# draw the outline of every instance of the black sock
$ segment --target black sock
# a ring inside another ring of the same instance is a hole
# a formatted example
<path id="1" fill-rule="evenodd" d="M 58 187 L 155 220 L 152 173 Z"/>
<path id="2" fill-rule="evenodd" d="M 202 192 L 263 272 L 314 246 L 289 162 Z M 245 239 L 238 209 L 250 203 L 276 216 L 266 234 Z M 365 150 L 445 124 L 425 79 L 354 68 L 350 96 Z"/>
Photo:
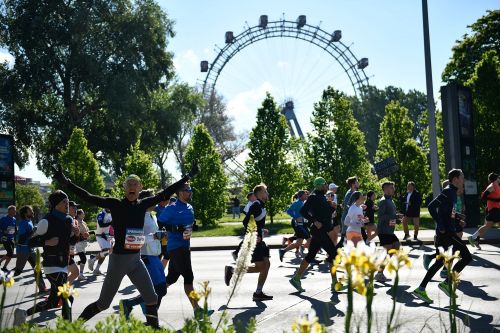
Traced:
<path id="1" fill-rule="evenodd" d="M 102 311 L 97 307 L 97 302 L 95 302 L 88 305 L 81 314 L 79 318 L 77 319 L 82 319 L 85 321 L 89 320 L 90 319 L 100 312 Z"/>
<path id="2" fill-rule="evenodd" d="M 157 309 L 157 305 L 145 305 L 146 319 L 147 325 L 152 327 L 155 328 L 159 328 L 159 323 Z"/>

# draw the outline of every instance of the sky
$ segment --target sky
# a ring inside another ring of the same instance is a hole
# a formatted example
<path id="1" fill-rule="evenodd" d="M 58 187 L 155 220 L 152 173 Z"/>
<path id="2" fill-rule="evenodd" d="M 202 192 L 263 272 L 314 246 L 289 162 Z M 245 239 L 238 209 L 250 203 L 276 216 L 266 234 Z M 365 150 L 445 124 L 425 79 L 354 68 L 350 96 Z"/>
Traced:
<path id="1" fill-rule="evenodd" d="M 342 31 L 342 42 L 348 46 L 356 58 L 369 58 L 369 65 L 365 70 L 370 84 L 382 88 L 391 85 L 407 89 L 426 91 L 422 22 L 422 2 L 415 0 L 362 0 L 325 1 L 269 0 L 238 1 L 162 0 L 158 3 L 175 22 L 176 35 L 169 43 L 167 49 L 174 54 L 174 62 L 178 79 L 193 85 L 200 84 L 205 78 L 205 73 L 200 73 L 200 60 L 206 60 L 211 64 L 221 48 L 225 46 L 224 33 L 232 30 L 235 36 L 258 24 L 260 15 L 268 15 L 269 21 L 288 20 L 294 22 L 299 15 L 306 15 L 307 24 L 317 26 L 330 33 L 337 29 Z M 294 38 L 275 38 L 255 42 L 234 55 L 223 69 L 216 85 L 217 91 L 223 95 L 237 133 L 248 133 L 255 124 L 256 111 L 264 98 L 266 91 L 270 92 L 279 105 L 289 98 L 295 102 L 295 112 L 299 123 L 304 132 L 310 131 L 309 121 L 314 103 L 318 101 L 324 87 L 331 85 L 351 96 L 355 93 L 347 76 L 338 62 L 320 47 Z M 429 22 L 434 96 L 440 106 L 439 88 L 442 84 L 441 73 L 452 54 L 451 50 L 456 41 L 470 30 L 466 26 L 473 23 L 489 9 L 499 9 L 500 0 L 435 0 L 429 2 Z M 47 182 L 46 177 L 36 169 L 32 159 L 30 165 L 16 174 Z M 174 175 L 179 174 L 172 161 L 167 165 Z M 9 55 L 0 52 L 0 60 L 9 60 Z"/>

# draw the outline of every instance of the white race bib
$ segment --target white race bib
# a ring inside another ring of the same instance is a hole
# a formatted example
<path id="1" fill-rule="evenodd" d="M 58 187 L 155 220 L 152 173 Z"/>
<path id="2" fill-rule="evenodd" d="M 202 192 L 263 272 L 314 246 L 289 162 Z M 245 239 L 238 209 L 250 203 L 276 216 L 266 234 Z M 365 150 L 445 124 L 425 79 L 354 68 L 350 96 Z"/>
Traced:
<path id="1" fill-rule="evenodd" d="M 140 250 L 143 245 L 144 245 L 145 241 L 145 237 L 143 229 L 135 228 L 127 228 L 126 231 L 125 239 L 124 248 L 128 250 Z"/>
<path id="2" fill-rule="evenodd" d="M 8 226 L 7 229 L 7 233 L 8 235 L 12 235 L 15 234 L 15 226 Z"/>

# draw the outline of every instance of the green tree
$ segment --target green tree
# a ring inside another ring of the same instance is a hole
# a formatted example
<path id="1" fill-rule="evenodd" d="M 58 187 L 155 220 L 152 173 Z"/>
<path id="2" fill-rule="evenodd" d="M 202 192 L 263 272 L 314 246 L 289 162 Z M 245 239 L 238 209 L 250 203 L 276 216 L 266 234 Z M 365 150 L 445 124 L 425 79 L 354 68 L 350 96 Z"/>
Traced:
<path id="1" fill-rule="evenodd" d="M 314 130 L 308 136 L 307 162 L 309 166 L 310 173 L 315 177 L 320 176 L 328 180 L 334 181 L 338 184 L 343 184 L 346 178 L 357 175 L 363 188 L 374 189 L 376 180 L 372 174 L 370 165 L 367 159 L 367 152 L 365 146 L 365 138 L 363 132 L 358 128 L 358 123 L 354 117 L 349 99 L 341 92 L 329 86 L 323 92 L 321 100 L 314 105 L 311 121 Z M 346 190 L 345 186 L 340 186 L 338 192 L 339 197 L 342 197 Z"/>
<path id="2" fill-rule="evenodd" d="M 397 196 L 401 195 L 406 192 L 406 183 L 411 180 L 415 182 L 418 190 L 425 196 L 430 190 L 431 183 L 427 157 L 422 148 L 419 147 L 411 135 L 413 124 L 408 115 L 408 110 L 397 102 L 391 102 L 386 106 L 385 115 L 380 127 L 380 137 L 379 146 L 376 155 L 376 160 L 380 161 L 389 157 L 394 157 L 399 165 L 399 170 L 389 177 L 395 182 Z"/>
<path id="3" fill-rule="evenodd" d="M 222 218 L 225 212 L 226 206 L 226 189 L 228 185 L 228 179 L 225 174 L 221 162 L 221 158 L 215 147 L 214 142 L 205 126 L 201 124 L 195 126 L 193 134 L 185 154 L 185 165 L 184 169 L 187 170 L 193 161 L 198 161 L 202 171 L 195 177 L 191 181 L 191 186 L 193 190 L 193 206 L 195 210 L 195 218 L 201 222 L 203 226 L 214 225 L 218 219 Z"/>
<path id="4" fill-rule="evenodd" d="M 245 163 L 246 171 L 246 188 L 251 189 L 256 185 L 262 182 L 267 185 L 269 194 L 269 201 L 266 205 L 272 224 L 273 222 L 273 216 L 285 209 L 289 203 L 298 177 L 297 170 L 291 162 L 289 154 L 291 149 L 289 131 L 284 116 L 282 115 L 278 106 L 271 95 L 267 93 L 262 105 L 258 110 L 257 117 L 257 123 L 250 133 L 248 142 L 249 156 Z"/>
<path id="5" fill-rule="evenodd" d="M 16 162 L 20 167 L 26 162 L 29 149 L 34 148 L 38 166 L 48 175 L 61 147 L 69 140 L 73 127 L 78 126 L 84 130 L 90 150 L 99 153 L 100 162 L 111 164 L 117 174 L 121 172 L 127 150 L 132 138 L 136 138 L 143 126 L 148 124 L 147 103 L 151 92 L 159 88 L 161 82 L 170 80 L 173 76 L 172 54 L 166 51 L 167 39 L 173 36 L 173 23 L 154 0 L 120 0 L 112 1 L 96 0 L 91 3 L 84 1 L 49 1 L 42 5 L 36 0 L 14 0 L 0 2 L 0 47 L 5 48 L 15 59 L 13 66 L 0 65 L 0 125 L 16 137 Z"/>
<path id="6" fill-rule="evenodd" d="M 38 187 L 34 185 L 24 185 L 16 183 L 15 188 L 15 204 L 18 210 L 23 206 L 28 205 L 32 206 L 34 211 L 34 219 L 35 221 L 39 220 L 42 215 L 47 212 L 47 208 L 43 197 Z"/>
<path id="7" fill-rule="evenodd" d="M 65 148 L 61 153 L 59 157 L 60 164 L 68 177 L 77 185 L 96 195 L 101 195 L 105 188 L 103 179 L 100 172 L 99 163 L 87 146 L 87 140 L 82 129 L 78 128 L 74 128 L 68 143 Z M 98 211 L 98 207 L 81 202 L 82 207 L 89 216 L 95 215 Z M 55 186 L 61 187 L 66 191 L 71 200 L 78 198 L 74 194 L 58 184 Z"/>
<path id="8" fill-rule="evenodd" d="M 481 60 L 487 51 L 493 50 L 500 54 L 500 10 L 488 10 L 487 13 L 467 28 L 471 28 L 471 34 L 465 34 L 461 39 L 456 41 L 456 45 L 452 49 L 453 54 L 442 75 L 443 82 L 451 83 L 464 84 L 474 75 L 476 66 Z"/>
<path id="9" fill-rule="evenodd" d="M 159 185 L 159 176 L 153 166 L 152 157 L 140 149 L 140 140 L 137 140 L 135 144 L 131 146 L 125 159 L 123 172 L 116 180 L 112 192 L 113 196 L 118 197 L 122 197 L 124 194 L 124 190 L 123 186 L 126 179 L 129 175 L 134 174 L 140 177 L 142 185 L 144 189 L 157 189 Z"/>
<path id="10" fill-rule="evenodd" d="M 500 114 L 499 110 L 500 102 L 500 66 L 499 53 L 495 51 L 489 51 L 484 53 L 482 58 L 477 65 L 474 73 L 471 78 L 466 84 L 472 89 L 473 95 L 474 112 L 473 116 L 475 135 L 475 140 L 477 167 L 477 174 L 480 187 L 484 188 L 487 182 L 487 175 L 491 172 L 498 172 L 498 162 L 500 142 L 500 127 L 499 120 Z"/>
<path id="11" fill-rule="evenodd" d="M 360 129 L 365 133 L 367 151 L 369 160 L 373 162 L 378 145 L 380 124 L 384 118 L 385 108 L 391 101 L 397 101 L 409 110 L 409 118 L 413 121 L 414 126 L 411 132 L 414 139 L 416 139 L 418 144 L 421 145 L 423 140 L 421 134 L 426 125 L 421 122 L 421 116 L 427 112 L 427 101 L 425 93 L 415 90 L 410 90 L 406 93 L 403 89 L 393 86 L 389 86 L 383 89 L 379 89 L 373 86 L 365 86 L 360 97 L 350 97 L 355 118 L 358 120 Z"/>
<path id="12" fill-rule="evenodd" d="M 198 109 L 204 105 L 203 96 L 187 84 L 175 82 L 165 88 L 161 88 L 155 91 L 151 94 L 151 98 L 148 104 L 148 110 L 150 114 L 149 122 L 143 129 L 141 133 L 141 146 L 153 157 L 153 161 L 160 171 L 160 179 L 161 187 L 165 187 L 170 177 L 165 165 L 170 152 L 173 152 L 179 155 L 179 163 L 182 163 L 185 147 L 184 139 L 186 135 L 192 131 L 192 123 L 196 114 Z"/>

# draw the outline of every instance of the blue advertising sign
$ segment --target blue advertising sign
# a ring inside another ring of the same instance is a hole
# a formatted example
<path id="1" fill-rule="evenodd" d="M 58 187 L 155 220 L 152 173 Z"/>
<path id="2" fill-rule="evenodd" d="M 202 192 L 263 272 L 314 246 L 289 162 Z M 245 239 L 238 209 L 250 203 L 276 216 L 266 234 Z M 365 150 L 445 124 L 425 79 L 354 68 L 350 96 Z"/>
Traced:
<path id="1" fill-rule="evenodd" d="M 7 207 L 14 204 L 15 200 L 15 188 L 14 165 L 14 141 L 12 136 L 3 134 L 0 134 L 0 216 L 7 214 Z"/>

